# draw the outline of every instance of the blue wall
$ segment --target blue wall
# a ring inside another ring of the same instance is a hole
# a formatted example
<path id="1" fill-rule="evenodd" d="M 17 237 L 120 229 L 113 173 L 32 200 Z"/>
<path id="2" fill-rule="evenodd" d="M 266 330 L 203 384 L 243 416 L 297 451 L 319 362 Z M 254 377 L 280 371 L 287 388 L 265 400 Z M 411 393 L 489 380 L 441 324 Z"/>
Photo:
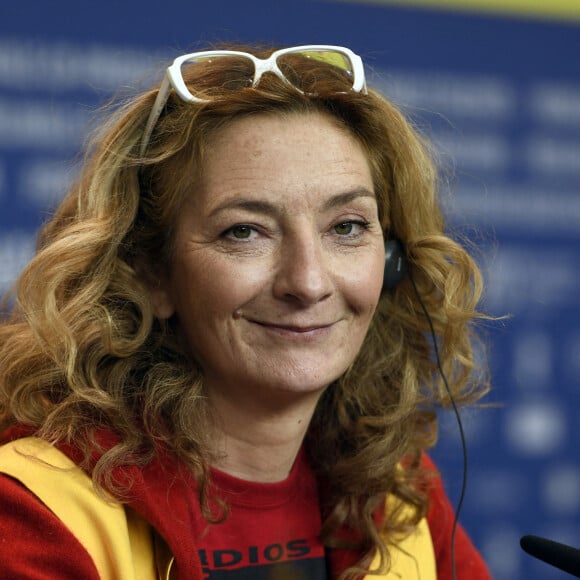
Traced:
<path id="1" fill-rule="evenodd" d="M 371 83 L 399 102 L 439 147 L 445 176 L 444 198 L 451 227 L 469 235 L 484 251 L 482 262 L 488 281 L 486 307 L 492 314 L 511 314 L 511 318 L 490 327 L 491 359 L 495 389 L 489 398 L 494 407 L 463 412 L 470 450 L 469 489 L 462 520 L 499 579 L 560 578 L 561 574 L 520 552 L 519 536 L 535 532 L 580 547 L 580 407 L 577 403 L 580 386 L 580 100 L 580 25 L 351 4 L 331 1 L 269 0 L 188 2 L 140 0 L 42 3 L 25 0 L 0 7 L 0 290 L 5 290 L 32 252 L 34 232 L 58 200 L 77 165 L 79 148 L 94 119 L 95 107 L 114 94 L 146 82 L 166 59 L 219 40 L 346 44 L 362 55 L 372 75 Z M 457 501 L 462 463 L 454 419 L 443 415 L 440 442 L 434 454 L 445 475 L 451 497 Z"/>

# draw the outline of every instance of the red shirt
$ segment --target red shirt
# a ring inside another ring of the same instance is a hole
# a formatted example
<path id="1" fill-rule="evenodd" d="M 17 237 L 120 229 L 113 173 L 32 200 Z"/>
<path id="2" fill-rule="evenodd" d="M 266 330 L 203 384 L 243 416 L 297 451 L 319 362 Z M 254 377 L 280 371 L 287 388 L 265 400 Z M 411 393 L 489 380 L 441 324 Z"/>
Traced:
<path id="1" fill-rule="evenodd" d="M 248 483 L 216 471 L 213 480 L 218 495 L 227 501 L 230 508 L 230 516 L 224 523 L 209 525 L 200 514 L 194 482 L 186 476 L 177 476 L 167 463 L 157 462 L 141 470 L 130 468 L 134 478 L 133 498 L 129 503 L 161 533 L 174 553 L 180 579 L 187 580 L 234 578 L 258 580 L 274 570 L 295 570 L 310 580 L 327 578 L 326 562 L 330 557 L 334 578 L 338 572 L 336 564 L 350 560 L 331 550 L 326 555 L 318 537 L 320 514 L 316 481 L 301 453 L 287 481 L 273 484 Z M 31 493 L 9 477 L 0 475 L 0 569 L 3 577 L 16 580 L 99 579 L 90 556 L 66 527 Z M 428 521 L 434 545 L 439 580 L 451 580 L 451 531 L 454 514 L 439 478 L 430 495 L 430 507 Z M 482 559 L 460 525 L 457 530 L 455 551 L 458 580 L 487 580 L 491 577 Z M 435 469 L 432 463 L 426 456 L 425 466 Z"/>

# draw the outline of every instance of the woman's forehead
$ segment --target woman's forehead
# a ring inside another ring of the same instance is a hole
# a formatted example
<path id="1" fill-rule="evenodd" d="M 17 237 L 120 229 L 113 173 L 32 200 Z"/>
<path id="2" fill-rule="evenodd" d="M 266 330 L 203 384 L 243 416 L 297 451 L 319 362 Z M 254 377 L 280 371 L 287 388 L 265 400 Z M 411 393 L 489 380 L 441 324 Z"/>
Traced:
<path id="1" fill-rule="evenodd" d="M 235 121 L 219 131 L 209 143 L 204 157 L 199 186 L 200 193 L 205 193 L 211 205 L 223 203 L 223 199 L 234 199 L 240 195 L 251 198 L 279 198 L 306 193 L 322 196 L 333 196 L 350 192 L 364 192 L 371 195 L 375 192 L 370 166 L 365 151 L 355 138 L 323 115 L 307 115 L 277 116 L 266 115 L 249 117 Z"/>

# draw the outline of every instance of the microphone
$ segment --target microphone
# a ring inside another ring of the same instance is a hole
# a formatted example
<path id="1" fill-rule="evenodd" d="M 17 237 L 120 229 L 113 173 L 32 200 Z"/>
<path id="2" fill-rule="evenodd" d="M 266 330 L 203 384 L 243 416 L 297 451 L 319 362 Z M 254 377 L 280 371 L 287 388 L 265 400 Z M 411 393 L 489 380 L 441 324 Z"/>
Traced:
<path id="1" fill-rule="evenodd" d="M 520 546 L 526 553 L 576 577 L 580 578 L 580 550 L 567 545 L 533 535 L 525 535 L 520 540 Z"/>

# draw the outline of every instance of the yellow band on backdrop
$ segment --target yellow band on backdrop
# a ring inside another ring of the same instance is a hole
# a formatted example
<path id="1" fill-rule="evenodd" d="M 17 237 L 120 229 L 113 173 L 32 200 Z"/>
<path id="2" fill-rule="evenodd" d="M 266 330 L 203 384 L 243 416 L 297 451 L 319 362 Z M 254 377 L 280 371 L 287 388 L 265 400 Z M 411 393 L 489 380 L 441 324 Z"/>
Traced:
<path id="1" fill-rule="evenodd" d="M 482 12 L 490 14 L 500 14 L 539 18 L 576 21 L 580 21 L 580 0 L 348 0 L 346 1 L 370 4 L 397 5 L 403 7 L 418 6 L 441 9 L 451 9 L 474 12 Z"/>

